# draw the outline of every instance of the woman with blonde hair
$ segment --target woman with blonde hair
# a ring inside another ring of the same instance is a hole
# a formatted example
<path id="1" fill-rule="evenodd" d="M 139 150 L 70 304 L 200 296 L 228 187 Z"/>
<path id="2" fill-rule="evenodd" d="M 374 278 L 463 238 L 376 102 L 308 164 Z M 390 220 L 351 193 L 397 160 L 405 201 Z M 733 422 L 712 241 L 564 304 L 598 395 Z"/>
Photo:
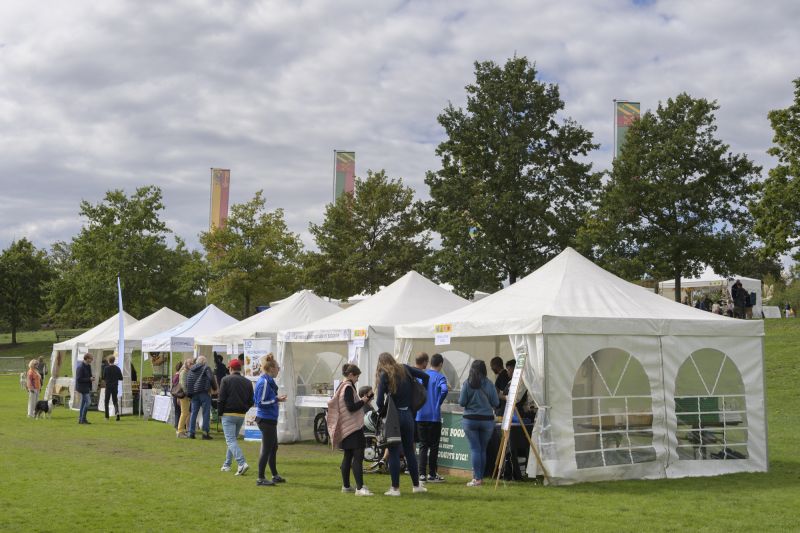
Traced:
<path id="1" fill-rule="evenodd" d="M 187 387 L 187 381 L 188 373 L 193 365 L 193 358 L 187 358 L 184 361 L 179 373 L 179 377 L 178 381 L 181 389 L 184 393 L 183 397 L 179 399 L 180 403 L 180 415 L 176 432 L 177 438 L 189 438 L 187 425 L 191 414 L 191 399 L 186 395 Z"/>
<path id="2" fill-rule="evenodd" d="M 37 370 L 38 361 L 34 359 L 29 362 L 26 378 L 26 385 L 29 393 L 28 404 L 28 417 L 32 419 L 35 415 L 36 404 L 38 400 L 41 387 L 41 376 Z"/>
<path id="3" fill-rule="evenodd" d="M 412 480 L 414 493 L 427 492 L 426 488 L 420 485 L 414 438 L 414 420 L 415 414 L 411 412 L 411 406 L 413 394 L 413 379 L 419 379 L 426 388 L 430 379 L 428 374 L 416 368 L 397 363 L 391 354 L 384 352 L 379 355 L 376 380 L 378 384 L 377 397 L 377 404 L 379 412 L 384 416 L 388 407 L 389 395 L 398 413 L 403 451 Z M 389 446 L 389 467 L 392 486 L 384 495 L 391 496 L 400 496 L 399 484 L 400 470 L 400 450 L 397 445 Z"/>
<path id="4" fill-rule="evenodd" d="M 257 486 L 273 486 L 277 483 L 282 483 L 287 481 L 278 474 L 276 464 L 276 457 L 278 445 L 277 432 L 277 423 L 279 412 L 279 402 L 286 401 L 286 395 L 278 395 L 278 386 L 275 380 L 280 370 L 279 365 L 271 353 L 261 359 L 261 366 L 262 374 L 257 383 L 254 392 L 254 404 L 257 408 L 256 422 L 262 434 L 262 439 L 258 470 Z M 265 471 L 268 464 L 272 475 L 271 480 L 265 478 Z"/>

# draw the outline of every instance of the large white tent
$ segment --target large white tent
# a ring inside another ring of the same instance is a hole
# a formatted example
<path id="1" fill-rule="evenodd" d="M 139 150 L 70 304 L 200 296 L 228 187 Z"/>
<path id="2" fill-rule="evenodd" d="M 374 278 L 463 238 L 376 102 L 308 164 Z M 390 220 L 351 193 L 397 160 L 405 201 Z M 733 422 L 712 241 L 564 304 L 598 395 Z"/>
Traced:
<path id="1" fill-rule="evenodd" d="M 227 326 L 237 323 L 238 321 L 212 304 L 211 304 L 193 316 L 172 327 L 146 337 L 141 340 L 141 352 L 193 352 L 195 345 L 195 337 L 207 335 Z"/>
<path id="2" fill-rule="evenodd" d="M 45 392 L 45 399 L 50 400 L 54 392 L 55 380 L 60 375 L 65 359 L 69 359 L 72 379 L 69 388 L 72 408 L 77 408 L 79 401 L 75 394 L 74 377 L 77 364 L 88 351 L 88 345 L 93 341 L 118 334 L 119 328 L 119 313 L 115 315 L 76 337 L 53 345 L 51 360 L 51 376 Z M 123 311 L 123 323 L 125 328 L 135 324 L 138 320 Z M 92 367 L 93 375 L 98 377 L 101 366 L 100 358 L 95 358 Z M 96 379 L 94 387 L 96 388 L 98 381 Z"/>
<path id="3" fill-rule="evenodd" d="M 310 417 L 304 416 L 309 410 L 323 405 L 335 380 L 341 379 L 341 366 L 349 360 L 356 362 L 362 372 L 360 383 L 373 385 L 378 355 L 382 352 L 394 352 L 395 325 L 444 313 L 468 305 L 468 301 L 442 288 L 416 272 L 411 271 L 380 291 L 347 309 L 301 327 L 278 332 L 278 355 L 282 370 L 277 380 L 288 396 L 286 405 L 298 407 L 295 412 L 288 408 L 284 423 L 279 422 L 279 440 L 286 442 L 309 437 Z"/>
<path id="4" fill-rule="evenodd" d="M 269 338 L 275 344 L 278 331 L 292 328 L 307 324 L 342 310 L 336 305 L 328 302 L 319 297 L 309 290 L 300 290 L 274 306 L 237 323 L 225 327 L 210 334 L 196 337 L 194 342 L 199 346 L 225 346 L 229 354 L 241 351 L 244 339 L 256 338 Z"/>
<path id="5" fill-rule="evenodd" d="M 460 388 L 471 360 L 526 356 L 524 382 L 539 408 L 533 434 L 553 483 L 632 478 L 662 478 L 767 470 L 767 454 L 763 362 L 763 322 L 733 319 L 701 311 L 669 300 L 608 273 L 569 248 L 554 259 L 514 285 L 456 311 L 396 328 L 399 359 L 405 361 L 416 351 L 437 349 L 445 356 L 448 379 L 454 388 Z M 436 331 L 450 331 L 450 345 L 433 346 Z M 535 463 L 529 462 L 529 473 L 535 472 Z"/>
<path id="6" fill-rule="evenodd" d="M 715 273 L 709 265 L 698 278 L 681 278 L 682 300 L 692 292 L 698 291 L 709 294 L 715 291 L 721 291 L 726 299 L 730 297 L 730 289 L 736 280 L 740 280 L 744 289 L 751 294 L 755 293 L 755 303 L 753 307 L 753 317 L 762 318 L 762 287 L 761 280 L 740 276 L 723 277 Z M 659 294 L 670 299 L 674 299 L 675 280 L 660 281 L 658 286 Z"/>

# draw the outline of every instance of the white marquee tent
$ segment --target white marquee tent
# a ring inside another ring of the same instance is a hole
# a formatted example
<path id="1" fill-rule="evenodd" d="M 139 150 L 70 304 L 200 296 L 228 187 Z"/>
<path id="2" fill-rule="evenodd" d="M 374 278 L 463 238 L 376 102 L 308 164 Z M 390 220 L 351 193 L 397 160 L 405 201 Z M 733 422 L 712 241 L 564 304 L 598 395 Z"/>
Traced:
<path id="1" fill-rule="evenodd" d="M 285 442 L 309 437 L 310 424 L 307 417 L 301 416 L 311 408 L 323 406 L 334 380 L 340 379 L 342 365 L 349 360 L 356 362 L 362 372 L 359 385 L 373 384 L 378 355 L 383 352 L 394 352 L 395 325 L 444 313 L 468 305 L 468 301 L 442 288 L 416 272 L 411 271 L 377 293 L 342 311 L 301 327 L 278 332 L 278 355 L 282 370 L 277 380 L 288 396 L 286 405 L 295 405 L 298 409 L 294 412 L 288 409 L 283 426 L 279 420 L 279 439 Z"/>
<path id="2" fill-rule="evenodd" d="M 74 387 L 74 374 L 78 363 L 88 351 L 88 345 L 95 340 L 117 335 L 119 330 L 119 313 L 106 320 L 78 336 L 60 343 L 55 343 L 52 350 L 50 378 L 45 393 L 45 399 L 50 400 L 54 392 L 55 379 L 59 377 L 65 359 L 69 358 L 72 378 L 69 389 L 72 407 L 77 408 L 79 401 L 75 394 Z M 123 311 L 123 323 L 126 328 L 136 323 L 138 320 Z M 100 358 L 95 358 L 92 365 L 93 376 L 98 376 L 101 366 Z M 96 389 L 97 379 L 94 386 Z"/>
<path id="3" fill-rule="evenodd" d="M 460 388 L 471 360 L 478 358 L 488 361 L 496 354 L 506 358 L 527 354 L 524 381 L 539 408 L 533 434 L 553 483 L 633 478 L 656 478 L 712 475 L 733 472 L 767 471 L 767 453 L 763 361 L 763 322 L 733 319 L 701 311 L 669 300 L 608 273 L 569 248 L 547 264 L 515 284 L 457 311 L 396 328 L 398 359 L 406 362 L 415 351 L 438 349 L 450 363 L 449 383 Z M 450 346 L 433 346 L 436 327 L 451 330 Z M 529 474 L 536 471 L 535 461 L 529 461 Z"/>
<path id="4" fill-rule="evenodd" d="M 275 344 L 278 331 L 292 328 L 307 324 L 342 310 L 336 305 L 328 302 L 317 296 L 309 290 L 301 290 L 272 307 L 239 322 L 223 328 L 210 334 L 196 337 L 194 342 L 199 346 L 225 346 L 228 353 L 239 353 L 246 338 L 270 338 Z"/>
<path id="5" fill-rule="evenodd" d="M 195 337 L 207 335 L 227 326 L 237 323 L 238 321 L 215 306 L 211 304 L 193 316 L 172 327 L 146 337 L 141 340 L 141 349 L 143 353 L 150 352 L 193 352 L 195 345 Z"/>
<path id="6" fill-rule="evenodd" d="M 721 290 L 727 298 L 729 297 L 731 288 L 736 280 L 740 280 L 744 289 L 749 293 L 755 293 L 756 297 L 755 305 L 753 307 L 753 317 L 758 318 L 762 318 L 762 287 L 761 280 L 739 276 L 724 277 L 716 274 L 711 267 L 706 267 L 703 273 L 697 278 L 681 278 L 682 297 L 688 295 L 688 291 L 698 291 L 709 292 L 717 290 Z M 659 294 L 670 299 L 674 299 L 675 280 L 659 281 Z"/>

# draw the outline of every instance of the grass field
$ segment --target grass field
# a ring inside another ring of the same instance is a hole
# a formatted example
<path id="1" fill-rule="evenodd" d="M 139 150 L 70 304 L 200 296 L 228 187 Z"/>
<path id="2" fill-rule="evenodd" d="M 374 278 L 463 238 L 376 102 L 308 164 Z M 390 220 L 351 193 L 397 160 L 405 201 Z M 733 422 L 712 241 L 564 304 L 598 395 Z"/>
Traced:
<path id="1" fill-rule="evenodd" d="M 221 433 L 212 441 L 177 440 L 170 425 L 128 417 L 119 422 L 105 422 L 99 413 L 90 413 L 91 426 L 78 426 L 75 413 L 59 407 L 51 420 L 30 421 L 25 415 L 25 397 L 15 377 L 0 376 L 0 531 L 71 531 L 76 529 L 118 531 L 207 531 L 220 529 L 235 531 L 486 531 L 799 531 L 800 457 L 798 450 L 800 407 L 796 386 L 800 373 L 796 361 L 800 336 L 800 321 L 768 321 L 766 343 L 770 468 L 767 474 L 745 474 L 674 480 L 609 482 L 546 488 L 530 483 L 507 484 L 495 491 L 488 487 L 468 489 L 459 478 L 431 486 L 428 494 L 412 495 L 407 475 L 401 481 L 402 498 L 358 498 L 340 493 L 339 454 L 314 444 L 282 445 L 279 450 L 278 467 L 288 484 L 273 488 L 256 487 L 254 469 L 243 478 L 219 471 L 225 448 Z M 367 483 L 377 494 L 389 487 L 389 476 L 367 475 Z M 258 445 L 244 442 L 244 452 L 253 469 L 257 463 Z"/>

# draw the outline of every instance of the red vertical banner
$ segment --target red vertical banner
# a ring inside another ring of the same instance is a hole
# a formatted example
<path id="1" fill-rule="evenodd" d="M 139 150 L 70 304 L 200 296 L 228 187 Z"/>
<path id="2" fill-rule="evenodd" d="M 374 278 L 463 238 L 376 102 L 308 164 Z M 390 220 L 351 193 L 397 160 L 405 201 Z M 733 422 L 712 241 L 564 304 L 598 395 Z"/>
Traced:
<path id="1" fill-rule="evenodd" d="M 335 159 L 334 164 L 335 168 L 334 177 L 334 193 L 333 202 L 344 193 L 353 193 L 355 180 L 355 152 L 339 151 L 334 151 Z"/>
<path id="2" fill-rule="evenodd" d="M 230 179 L 230 169 L 225 169 L 211 168 L 211 175 L 210 213 L 209 226 L 209 230 L 218 227 L 224 227 L 228 216 L 229 193 Z"/>
<path id="3" fill-rule="evenodd" d="M 621 149 L 624 144 L 628 129 L 634 122 L 640 118 L 640 102 L 621 101 L 615 100 L 615 144 L 616 148 L 615 153 L 615 157 L 619 156 Z"/>

